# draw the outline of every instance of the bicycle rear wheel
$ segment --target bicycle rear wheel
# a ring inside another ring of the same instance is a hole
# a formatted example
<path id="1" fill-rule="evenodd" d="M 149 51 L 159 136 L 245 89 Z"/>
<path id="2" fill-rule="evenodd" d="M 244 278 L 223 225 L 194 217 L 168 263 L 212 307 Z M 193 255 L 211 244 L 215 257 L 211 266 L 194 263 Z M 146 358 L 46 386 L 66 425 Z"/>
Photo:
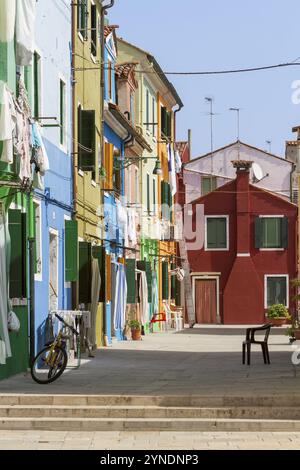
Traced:
<path id="1" fill-rule="evenodd" d="M 33 361 L 31 368 L 31 375 L 34 381 L 40 384 L 48 384 L 53 382 L 61 376 L 67 366 L 68 358 L 67 354 L 65 349 L 57 346 L 54 351 L 51 351 L 51 345 L 46 347 L 39 352 Z M 51 364 L 48 364 L 50 354 L 54 355 L 51 359 Z"/>

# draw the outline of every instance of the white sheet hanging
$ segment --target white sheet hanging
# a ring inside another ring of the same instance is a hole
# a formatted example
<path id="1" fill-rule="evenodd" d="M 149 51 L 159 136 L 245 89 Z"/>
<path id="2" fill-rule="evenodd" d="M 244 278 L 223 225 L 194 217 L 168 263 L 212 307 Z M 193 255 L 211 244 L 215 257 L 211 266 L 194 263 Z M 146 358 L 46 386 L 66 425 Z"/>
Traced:
<path id="1" fill-rule="evenodd" d="M 101 285 L 101 279 L 98 260 L 93 258 L 92 265 L 92 275 L 91 298 L 91 315 L 89 316 L 90 320 L 90 342 L 94 348 L 96 345 L 96 322 L 99 302 L 99 298 Z"/>
<path id="2" fill-rule="evenodd" d="M 14 37 L 15 28 L 16 6 L 16 0 L 1 0 L 0 3 L 1 8 L 0 15 L 0 42 L 7 43 L 13 41 Z"/>
<path id="3" fill-rule="evenodd" d="M 9 164 L 13 163 L 13 133 L 15 128 L 16 122 L 16 112 L 12 96 L 9 90 L 4 82 L 0 80 L 0 141 L 3 141 L 3 148 L 1 156 L 2 161 Z"/>
<path id="4" fill-rule="evenodd" d="M 148 320 L 148 289 L 146 273 L 143 271 L 141 272 L 140 281 L 139 293 L 140 301 L 140 320 L 142 325 L 146 324 Z"/>
<path id="5" fill-rule="evenodd" d="M 168 145 L 168 152 L 169 172 L 169 180 L 171 191 L 172 196 L 176 195 L 177 189 L 176 171 L 175 166 L 175 158 L 174 151 L 173 147 L 169 144 Z"/>
<path id="6" fill-rule="evenodd" d="M 34 49 L 34 30 L 36 11 L 36 0 L 17 0 L 16 7 L 16 61 L 17 65 L 23 66 L 27 66 L 31 65 Z"/>
<path id="7" fill-rule="evenodd" d="M 8 230 L 6 220 L 4 215 L 0 215 L 0 340 L 4 341 L 5 347 L 5 359 L 12 356 L 11 350 L 10 341 L 7 322 L 8 320 L 8 274 L 10 255 L 10 242 Z M 3 350 L 3 344 L 2 347 Z"/>

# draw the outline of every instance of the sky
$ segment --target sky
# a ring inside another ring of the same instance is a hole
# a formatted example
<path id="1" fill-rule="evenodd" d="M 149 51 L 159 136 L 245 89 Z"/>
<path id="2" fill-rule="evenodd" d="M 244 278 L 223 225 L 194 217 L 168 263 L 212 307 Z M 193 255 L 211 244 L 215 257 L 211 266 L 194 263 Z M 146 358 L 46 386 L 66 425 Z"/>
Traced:
<path id="1" fill-rule="evenodd" d="M 109 12 L 109 23 L 119 25 L 118 35 L 153 54 L 164 71 L 195 71 L 218 70 L 262 66 L 294 61 L 300 56 L 300 0 L 130 0 L 116 0 L 115 5 Z M 296 138 L 291 128 L 300 124 L 300 99 L 294 103 L 292 85 L 300 87 L 300 65 L 289 68 L 243 74 L 212 76 L 168 76 L 169 80 L 174 84 L 184 104 L 184 108 L 178 113 L 177 140 L 187 140 L 188 129 L 192 129 L 192 156 L 196 157 L 210 151 L 210 118 L 208 114 L 209 108 L 205 100 L 206 96 L 214 98 L 214 109 L 213 144 L 215 149 L 237 140 L 237 114 L 229 111 L 229 107 L 240 107 L 240 139 L 248 144 L 267 150 L 269 146 L 266 141 L 271 140 L 271 152 L 284 157 L 285 141 Z"/>

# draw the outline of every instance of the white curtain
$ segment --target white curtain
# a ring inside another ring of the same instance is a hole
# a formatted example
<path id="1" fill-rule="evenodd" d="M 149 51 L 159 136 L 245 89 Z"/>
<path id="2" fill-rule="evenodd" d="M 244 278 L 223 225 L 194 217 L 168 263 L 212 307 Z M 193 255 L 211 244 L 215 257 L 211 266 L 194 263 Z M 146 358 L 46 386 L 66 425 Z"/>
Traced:
<path id="1" fill-rule="evenodd" d="M 0 0 L 0 42 L 7 43 L 11 42 L 14 38 L 15 25 L 16 5 L 16 0 Z"/>
<path id="2" fill-rule="evenodd" d="M 140 301 L 140 320 L 143 326 L 147 323 L 148 319 L 148 289 L 146 273 L 143 271 L 141 272 L 140 281 L 139 293 Z"/>
<path id="3" fill-rule="evenodd" d="M 92 278 L 91 297 L 92 301 L 91 306 L 91 320 L 90 341 L 94 348 L 96 345 L 96 321 L 99 302 L 99 298 L 101 285 L 101 279 L 98 260 L 93 258 L 92 267 Z"/>
<path id="4" fill-rule="evenodd" d="M 7 323 L 8 317 L 8 291 L 9 287 L 8 278 L 9 269 L 10 253 L 10 241 L 8 229 L 6 219 L 5 221 L 5 216 L 0 214 L 0 333 L 1 349 L 2 353 L 1 355 L 3 363 L 7 357 L 12 357 L 11 349 Z"/>

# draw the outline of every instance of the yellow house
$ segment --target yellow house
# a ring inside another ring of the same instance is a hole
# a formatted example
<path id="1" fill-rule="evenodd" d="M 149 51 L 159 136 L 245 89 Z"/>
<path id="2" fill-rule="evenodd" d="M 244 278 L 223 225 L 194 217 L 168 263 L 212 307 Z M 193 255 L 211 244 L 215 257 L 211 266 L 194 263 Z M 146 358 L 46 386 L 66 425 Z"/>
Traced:
<path id="1" fill-rule="evenodd" d="M 103 129 L 101 96 L 102 98 L 101 65 L 102 49 L 100 41 L 100 22 L 102 14 L 102 7 L 100 1 L 85 0 L 72 5 L 73 16 L 73 49 L 72 54 L 73 76 L 73 144 L 74 186 L 74 204 L 78 229 L 79 253 L 79 279 L 75 286 L 74 307 L 82 306 L 91 309 L 93 299 L 92 326 L 93 331 L 91 340 L 93 347 L 103 345 L 103 323 L 101 297 L 101 293 L 95 305 L 95 301 L 92 297 L 91 286 L 99 272 L 94 261 L 98 260 L 101 273 L 102 253 L 102 197 L 100 173 L 103 159 Z"/>

